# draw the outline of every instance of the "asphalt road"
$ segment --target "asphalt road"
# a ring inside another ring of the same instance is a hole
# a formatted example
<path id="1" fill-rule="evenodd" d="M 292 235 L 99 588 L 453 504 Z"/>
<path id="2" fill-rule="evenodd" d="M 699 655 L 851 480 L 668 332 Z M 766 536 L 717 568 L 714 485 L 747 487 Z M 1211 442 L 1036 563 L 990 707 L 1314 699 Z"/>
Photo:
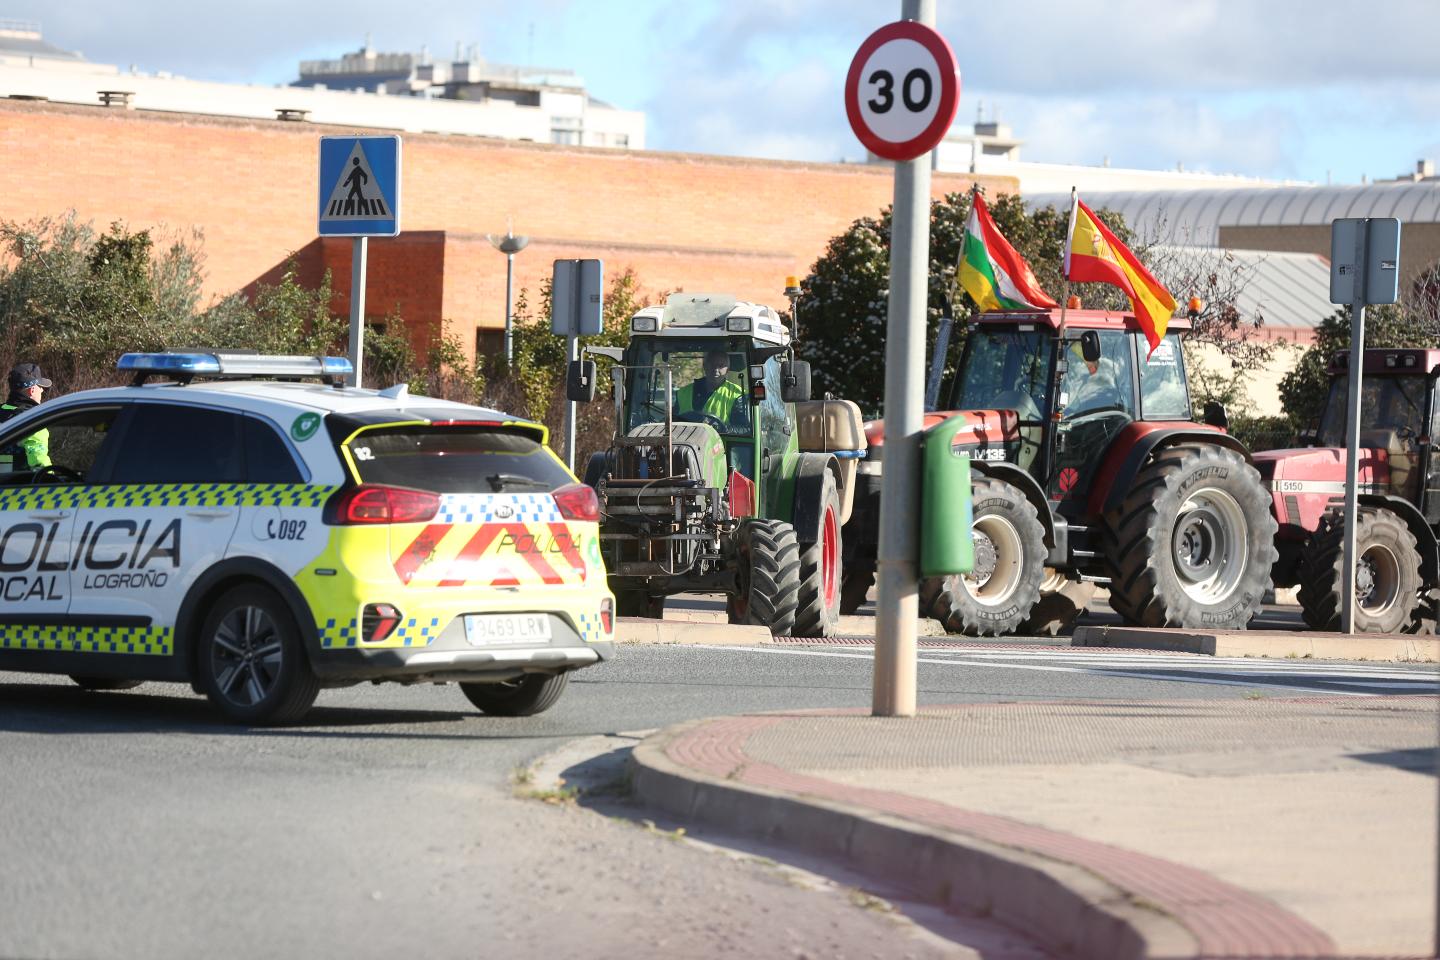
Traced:
<path id="1" fill-rule="evenodd" d="M 584 735 L 654 728 L 689 718 L 776 709 L 869 704 L 871 652 L 863 646 L 715 648 L 629 646 L 614 662 L 579 673 L 556 708 L 541 717 L 509 721 L 478 716 L 454 687 L 359 687 L 325 692 L 303 727 L 251 732 L 224 726 L 189 688 L 155 683 L 113 695 L 82 692 L 62 679 L 0 672 L 0 956 L 9 958 L 339 956 L 516 957 L 895 957 L 968 956 L 844 893 L 807 890 L 767 863 L 718 856 L 626 821 L 517 794 L 513 775 L 540 755 Z M 1033 643 L 922 649 L 919 677 L 921 703 L 1030 699 L 1234 697 L 1324 691 L 1366 696 L 1433 691 L 1433 667 L 1257 661 L 1042 649 Z"/>

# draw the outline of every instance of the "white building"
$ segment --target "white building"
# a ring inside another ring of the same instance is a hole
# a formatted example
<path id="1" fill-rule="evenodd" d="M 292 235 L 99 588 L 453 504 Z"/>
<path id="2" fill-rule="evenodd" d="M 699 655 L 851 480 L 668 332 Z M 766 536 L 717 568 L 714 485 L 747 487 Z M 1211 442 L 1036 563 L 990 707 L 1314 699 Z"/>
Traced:
<path id="1" fill-rule="evenodd" d="M 645 118 L 641 112 L 621 110 L 588 95 L 582 78 L 569 69 L 489 63 L 472 50 L 465 54 L 457 47 L 454 59 L 436 61 L 425 49 L 418 53 L 377 53 L 367 40 L 366 47 L 335 60 L 302 61 L 297 87 L 365 92 L 433 101 L 457 101 L 543 116 L 547 130 L 544 139 L 559 144 L 636 149 L 644 148 Z"/>
<path id="2" fill-rule="evenodd" d="M 148 74 L 93 62 L 44 42 L 37 23 L 0 20 L 0 96 L 195 114 L 285 120 L 322 124 L 633 149 L 644 149 L 645 117 L 642 112 L 619 110 L 590 98 L 579 78 L 565 71 L 547 71 L 544 83 L 519 68 L 499 68 L 517 78 L 505 84 L 474 62 L 445 65 L 444 74 L 460 95 L 452 98 L 437 95 L 399 96 L 370 91 L 361 83 L 351 89 L 345 79 L 355 75 L 339 69 L 327 75 L 332 82 L 322 86 L 244 85 L 192 80 L 162 72 Z M 373 66 L 394 55 L 369 56 L 364 51 L 350 56 Z"/>

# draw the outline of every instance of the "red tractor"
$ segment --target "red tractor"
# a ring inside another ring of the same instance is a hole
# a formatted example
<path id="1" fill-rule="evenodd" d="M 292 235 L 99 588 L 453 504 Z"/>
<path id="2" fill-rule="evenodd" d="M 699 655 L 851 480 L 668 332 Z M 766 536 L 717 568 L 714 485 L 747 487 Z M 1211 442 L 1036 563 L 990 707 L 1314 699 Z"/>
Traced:
<path id="1" fill-rule="evenodd" d="M 1097 584 L 1109 585 L 1111 606 L 1133 625 L 1231 629 L 1244 628 L 1270 589 L 1276 530 L 1267 489 L 1243 444 L 1224 432 L 1224 409 L 1215 403 L 1206 409 L 1206 423 L 1193 423 L 1179 333 L 1189 325 L 1178 319 L 1152 354 L 1133 314 L 1070 310 L 1062 333 L 1059 310 L 984 314 L 970 330 L 945 412 L 927 414 L 927 427 L 961 412 L 972 426 L 958 433 L 954 446 L 968 450 L 972 468 L 975 570 L 967 575 L 927 580 L 920 585 L 921 610 L 954 631 L 971 634 L 1058 633 L 1068 629 L 1090 600 Z M 845 530 L 846 571 L 841 612 L 855 609 L 874 579 L 884 424 L 868 423 L 869 458 L 861 462 L 854 512 Z"/>
<path id="2" fill-rule="evenodd" d="M 1370 349 L 1365 351 L 1361 405 L 1354 627 L 1364 632 L 1406 632 L 1433 628 L 1436 612 L 1432 593 L 1439 584 L 1436 529 L 1440 524 L 1440 461 L 1435 457 L 1433 442 L 1439 425 L 1435 384 L 1440 376 L 1440 349 Z M 1257 453 L 1253 461 L 1273 493 L 1273 511 L 1279 523 L 1279 557 L 1272 576 L 1277 586 L 1299 585 L 1299 597 L 1306 622 L 1316 630 L 1339 630 L 1344 523 L 1343 519 L 1349 351 L 1337 354 L 1330 364 L 1330 392 L 1316 433 L 1309 437 L 1310 447 Z"/>

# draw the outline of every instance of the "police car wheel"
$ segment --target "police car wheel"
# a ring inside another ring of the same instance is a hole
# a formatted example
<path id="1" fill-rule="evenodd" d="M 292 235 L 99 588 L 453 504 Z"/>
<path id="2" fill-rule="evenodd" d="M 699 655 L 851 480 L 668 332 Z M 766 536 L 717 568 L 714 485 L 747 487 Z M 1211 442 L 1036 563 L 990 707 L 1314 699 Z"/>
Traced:
<path id="1" fill-rule="evenodd" d="M 471 703 L 487 715 L 517 717 L 537 715 L 553 706 L 568 685 L 569 673 L 547 676 L 534 674 L 500 682 L 463 682 L 458 685 Z"/>
<path id="2" fill-rule="evenodd" d="M 132 689 L 142 684 L 143 680 L 77 675 L 70 675 L 70 679 L 82 689 L 92 691 L 116 691 Z"/>
<path id="3" fill-rule="evenodd" d="M 296 720 L 308 710 L 318 694 L 319 684 L 304 653 L 298 629 L 287 606 L 273 591 L 259 585 L 247 585 L 228 590 L 213 606 L 197 641 L 196 674 L 200 686 L 214 705 L 231 721 L 249 724 L 281 723 Z"/>

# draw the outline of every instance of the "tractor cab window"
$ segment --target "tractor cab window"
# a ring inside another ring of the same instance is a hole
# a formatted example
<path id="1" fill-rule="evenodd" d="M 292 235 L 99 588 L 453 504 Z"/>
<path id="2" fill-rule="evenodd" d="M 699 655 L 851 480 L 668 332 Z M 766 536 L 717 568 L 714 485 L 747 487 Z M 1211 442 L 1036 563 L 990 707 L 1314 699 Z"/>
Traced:
<path id="1" fill-rule="evenodd" d="M 1147 420 L 1178 419 L 1189 419 L 1191 415 L 1179 335 L 1171 334 L 1163 338 L 1146 359 L 1148 344 L 1141 335 L 1137 342 L 1140 353 L 1139 367 L 1143 418 Z"/>
<path id="2" fill-rule="evenodd" d="M 1057 404 L 1063 419 L 1069 420 L 1108 413 L 1123 415 L 1127 420 L 1135 418 L 1136 408 L 1133 383 L 1133 364 L 1129 337 L 1124 331 L 1099 331 L 1101 357 L 1093 363 L 1084 359 L 1078 339 L 1070 344 L 1066 355 L 1067 367 Z"/>
<path id="3" fill-rule="evenodd" d="M 1422 374 L 1404 376 L 1367 376 L 1362 379 L 1359 443 L 1360 448 L 1382 451 L 1387 470 L 1389 493 L 1417 503 L 1419 498 L 1421 453 L 1419 439 L 1425 432 L 1426 377 Z M 1319 441 L 1321 446 L 1341 448 L 1346 447 L 1346 408 L 1348 400 L 1348 376 L 1342 375 L 1334 378 L 1322 420 Z"/>
<path id="4" fill-rule="evenodd" d="M 1361 390 L 1361 428 L 1360 446 L 1365 447 L 1387 447 L 1391 440 L 1412 441 L 1424 432 L 1424 411 L 1426 379 L 1422 373 L 1408 376 L 1367 376 L 1363 378 Z M 1339 375 L 1332 380 L 1330 392 L 1322 418 L 1319 439 L 1320 446 L 1342 448 L 1346 445 L 1346 406 L 1348 399 L 1348 375 Z"/>
<path id="5" fill-rule="evenodd" d="M 652 341 L 634 342 L 629 363 L 625 427 L 627 431 L 648 423 L 665 422 L 668 408 L 674 421 L 707 423 L 724 436 L 747 437 L 751 432 L 751 414 L 745 341 L 728 342 L 721 339 L 669 340 L 658 338 Z M 670 393 L 666 394 L 667 371 L 669 375 Z"/>
<path id="6" fill-rule="evenodd" d="M 1046 399 L 1046 383 L 1053 337 L 1045 331 L 987 331 L 982 327 L 971 332 L 956 379 L 950 406 L 960 410 L 1016 410 L 1021 421 L 1043 422 Z"/>

